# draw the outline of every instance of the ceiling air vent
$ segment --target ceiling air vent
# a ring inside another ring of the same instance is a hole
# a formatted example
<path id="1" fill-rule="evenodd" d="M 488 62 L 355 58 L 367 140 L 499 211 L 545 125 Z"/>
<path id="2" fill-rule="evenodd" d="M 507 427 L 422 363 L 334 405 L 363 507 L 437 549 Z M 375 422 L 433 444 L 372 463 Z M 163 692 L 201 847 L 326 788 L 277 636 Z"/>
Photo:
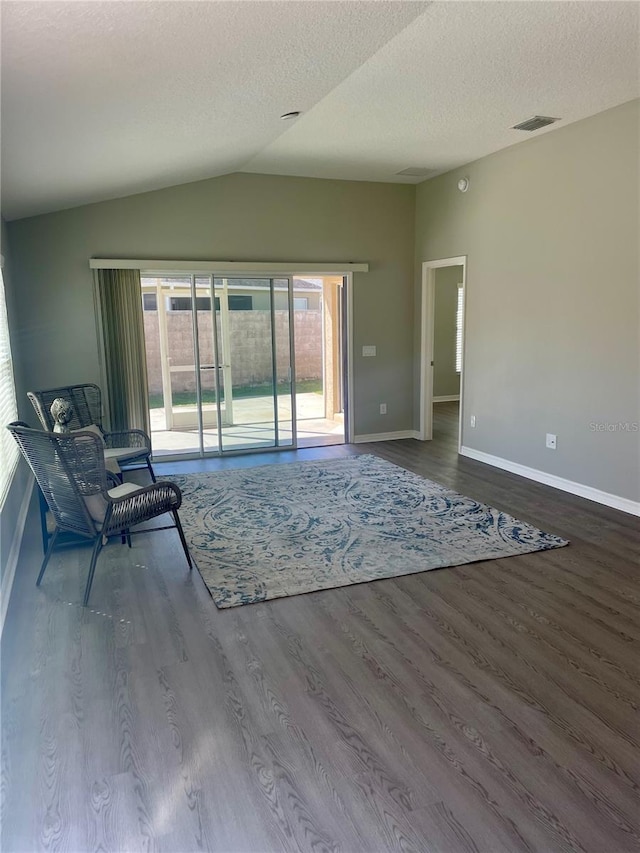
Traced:
<path id="1" fill-rule="evenodd" d="M 537 115 L 516 125 L 512 129 L 520 130 L 529 132 L 538 130 L 560 120 L 559 118 L 544 116 L 539 116 Z"/>
<path id="2" fill-rule="evenodd" d="M 421 177 L 425 177 L 430 174 L 433 170 L 425 168 L 417 167 L 410 167 L 396 173 L 397 175 L 408 176 Z"/>

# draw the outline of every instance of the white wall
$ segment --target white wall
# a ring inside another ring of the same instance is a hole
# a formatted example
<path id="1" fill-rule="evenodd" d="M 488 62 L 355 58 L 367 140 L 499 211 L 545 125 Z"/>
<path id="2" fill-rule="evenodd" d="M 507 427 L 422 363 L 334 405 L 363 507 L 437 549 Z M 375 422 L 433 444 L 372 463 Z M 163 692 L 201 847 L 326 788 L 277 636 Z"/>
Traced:
<path id="1" fill-rule="evenodd" d="M 628 423 L 630 431 L 640 421 L 639 362 L 639 212 L 639 101 L 635 101 L 512 147 L 420 185 L 417 190 L 416 227 L 416 268 L 424 261 L 467 254 L 466 335 L 462 445 L 634 501 L 640 500 L 639 433 L 606 426 Z M 557 451 L 545 449 L 545 433 L 557 433 Z M 470 178 L 470 190 L 463 194 L 456 189 L 457 180 L 464 175 Z M 475 413 L 478 427 L 470 429 L 469 416 Z M 419 305 L 419 278 L 417 274 L 415 307 Z"/>

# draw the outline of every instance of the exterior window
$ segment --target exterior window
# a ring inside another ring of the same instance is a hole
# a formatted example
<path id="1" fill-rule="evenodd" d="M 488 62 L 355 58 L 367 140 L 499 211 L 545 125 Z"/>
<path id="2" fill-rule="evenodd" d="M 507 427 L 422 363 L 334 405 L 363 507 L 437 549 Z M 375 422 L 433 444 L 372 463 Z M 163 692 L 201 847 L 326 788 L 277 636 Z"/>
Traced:
<path id="1" fill-rule="evenodd" d="M 253 300 L 251 295 L 236 295 L 230 294 L 228 298 L 229 311 L 241 311 L 253 309 Z M 191 311 L 192 301 L 191 296 L 168 296 L 167 310 L 172 312 L 177 311 Z M 207 296 L 196 296 L 196 311 L 211 311 L 211 299 Z M 154 301 L 147 304 L 146 298 L 144 304 L 145 310 L 156 310 L 155 294 L 144 294 L 144 297 L 153 297 Z M 219 297 L 215 297 L 215 306 L 216 310 L 220 310 L 220 302 Z"/>
<path id="2" fill-rule="evenodd" d="M 229 311 L 236 311 L 253 310 L 253 297 L 250 295 L 235 295 L 229 294 L 228 299 Z M 219 308 L 219 298 L 216 298 L 216 308 Z"/>
<path id="3" fill-rule="evenodd" d="M 294 310 L 308 310 L 309 304 L 308 297 L 294 297 L 293 304 Z"/>
<path id="4" fill-rule="evenodd" d="M 157 311 L 157 293 L 143 293 L 143 310 L 148 311 Z"/>
<path id="5" fill-rule="evenodd" d="M 463 322 L 463 312 L 464 292 L 463 287 L 459 284 L 457 291 L 456 325 L 455 352 L 456 372 L 461 374 L 462 362 L 462 344 Z"/>
<path id="6" fill-rule="evenodd" d="M 0 423 L 2 427 L 0 431 L 0 506 L 8 490 L 17 462 L 19 454 L 18 446 L 10 433 L 3 426 L 17 419 L 17 410 L 8 324 L 4 285 L 0 269 Z"/>
<path id="7" fill-rule="evenodd" d="M 173 311 L 191 311 L 192 304 L 192 300 L 190 296 L 180 297 L 175 297 L 171 296 L 169 299 L 168 310 Z M 196 311 L 209 311 L 211 308 L 211 302 L 210 297 L 204 297 L 196 296 Z"/>

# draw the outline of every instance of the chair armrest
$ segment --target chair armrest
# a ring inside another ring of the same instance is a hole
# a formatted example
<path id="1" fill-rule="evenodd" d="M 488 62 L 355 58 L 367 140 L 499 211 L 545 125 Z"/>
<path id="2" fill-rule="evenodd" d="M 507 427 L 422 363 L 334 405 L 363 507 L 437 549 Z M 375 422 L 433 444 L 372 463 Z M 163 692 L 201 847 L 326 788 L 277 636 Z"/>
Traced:
<path id="1" fill-rule="evenodd" d="M 106 448 L 129 447 L 139 447 L 142 449 L 151 450 L 151 444 L 149 436 L 143 431 L 135 429 L 131 430 L 103 433 Z"/>
<path id="2" fill-rule="evenodd" d="M 139 490 L 132 494 L 117 498 L 113 498 L 108 495 L 104 495 L 109 504 L 103 530 L 106 535 L 127 528 L 168 512 L 176 510 L 181 506 L 182 493 L 176 484 L 166 481 L 161 481 Z"/>

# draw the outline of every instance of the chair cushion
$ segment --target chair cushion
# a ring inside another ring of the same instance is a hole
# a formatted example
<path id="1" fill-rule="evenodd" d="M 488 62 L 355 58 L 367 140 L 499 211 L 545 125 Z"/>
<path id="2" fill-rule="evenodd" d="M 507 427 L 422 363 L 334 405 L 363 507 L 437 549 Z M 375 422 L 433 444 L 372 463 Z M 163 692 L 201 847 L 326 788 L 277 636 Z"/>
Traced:
<path id="1" fill-rule="evenodd" d="M 135 458 L 145 456 L 148 452 L 145 447 L 137 447 L 132 446 L 126 447 L 105 448 L 105 460 L 110 460 L 123 461 L 129 458 Z"/>
<path id="2" fill-rule="evenodd" d="M 108 450 L 105 448 L 105 466 L 107 470 L 116 475 L 121 475 L 121 470 L 118 464 L 118 458 L 113 449 Z M 92 424 L 82 428 L 70 431 L 73 433 L 84 432 L 90 432 L 98 437 L 104 447 L 106 446 L 102 432 L 98 425 Z M 130 448 L 125 449 L 130 450 Z"/>
<path id="3" fill-rule="evenodd" d="M 103 446 L 105 445 L 103 434 L 99 427 L 95 424 L 91 424 L 83 428 L 72 430 L 71 433 L 90 432 L 97 436 L 100 440 Z"/>
<path id="4" fill-rule="evenodd" d="M 111 498 L 116 499 L 128 496 L 136 493 L 142 490 L 145 487 L 128 482 L 127 482 L 119 485 L 109 490 L 108 493 Z"/>
<path id="5" fill-rule="evenodd" d="M 131 459 L 135 459 L 146 453 L 146 449 L 139 447 L 117 447 L 115 448 L 105 448 L 105 466 L 107 470 L 117 475 L 121 474 L 120 462 L 124 463 Z"/>
<path id="6" fill-rule="evenodd" d="M 101 494 L 96 494 L 84 498 L 85 503 L 92 518 L 96 523 L 99 528 L 104 520 L 107 508 L 107 502 Z M 109 496 L 114 499 L 122 498 L 134 494 L 144 487 L 131 483 L 125 483 L 113 488 L 108 491 Z"/>

